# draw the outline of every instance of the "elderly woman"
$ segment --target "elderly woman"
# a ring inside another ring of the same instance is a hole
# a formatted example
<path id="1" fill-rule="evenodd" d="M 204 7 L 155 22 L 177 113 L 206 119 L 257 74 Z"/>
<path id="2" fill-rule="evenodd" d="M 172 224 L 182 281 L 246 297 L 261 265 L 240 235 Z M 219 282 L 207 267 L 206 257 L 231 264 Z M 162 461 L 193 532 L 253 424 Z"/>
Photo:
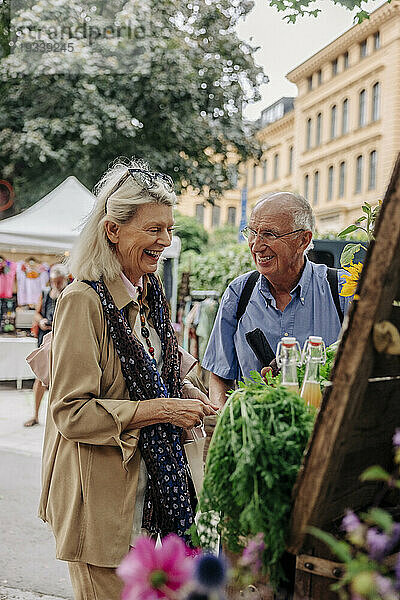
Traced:
<path id="1" fill-rule="evenodd" d="M 75 281 L 66 288 L 59 299 L 54 319 L 51 356 L 49 404 L 43 451 L 42 488 L 39 516 L 50 524 L 55 535 L 57 558 L 68 561 L 75 598 L 81 600 L 118 600 L 122 587 L 115 570 L 137 535 L 143 530 L 154 536 L 174 532 L 188 541 L 187 531 L 193 522 L 194 496 L 182 446 L 184 430 L 197 426 L 214 411 L 206 396 L 189 384 L 182 386 L 178 348 L 161 285 L 155 273 L 162 251 L 171 244 L 175 197 L 172 180 L 167 175 L 149 171 L 147 165 L 137 161 L 126 165 L 117 162 L 104 176 L 96 187 L 97 201 L 73 253 L 70 266 Z"/>

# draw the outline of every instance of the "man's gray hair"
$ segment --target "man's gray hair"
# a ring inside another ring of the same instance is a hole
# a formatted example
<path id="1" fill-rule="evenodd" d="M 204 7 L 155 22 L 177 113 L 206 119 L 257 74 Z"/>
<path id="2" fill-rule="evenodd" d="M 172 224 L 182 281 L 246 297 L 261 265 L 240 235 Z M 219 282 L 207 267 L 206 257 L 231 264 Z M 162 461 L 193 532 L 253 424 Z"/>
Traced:
<path id="1" fill-rule="evenodd" d="M 59 263 L 60 264 L 55 264 L 51 266 L 50 271 L 50 278 L 55 278 L 59 277 L 68 278 L 68 271 L 67 267 L 63 264 Z"/>
<path id="2" fill-rule="evenodd" d="M 315 219 L 312 208 L 310 204 L 304 197 L 299 194 L 295 193 L 290 193 L 290 196 L 296 206 L 293 210 L 293 221 L 296 228 L 314 231 L 315 229 Z"/>

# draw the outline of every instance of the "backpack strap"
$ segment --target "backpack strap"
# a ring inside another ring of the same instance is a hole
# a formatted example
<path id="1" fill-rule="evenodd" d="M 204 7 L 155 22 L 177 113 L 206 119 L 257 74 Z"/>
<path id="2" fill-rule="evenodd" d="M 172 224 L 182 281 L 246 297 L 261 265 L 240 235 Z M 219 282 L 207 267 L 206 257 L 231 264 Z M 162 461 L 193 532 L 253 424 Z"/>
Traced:
<path id="1" fill-rule="evenodd" d="M 343 323 L 344 315 L 340 305 L 338 287 L 338 270 L 334 268 L 327 267 L 327 280 L 329 284 L 332 296 L 337 312 L 341 325 Z"/>
<path id="2" fill-rule="evenodd" d="M 252 271 L 245 284 L 243 288 L 239 299 L 236 316 L 237 323 L 243 315 L 245 311 L 252 293 L 260 274 L 258 271 Z"/>

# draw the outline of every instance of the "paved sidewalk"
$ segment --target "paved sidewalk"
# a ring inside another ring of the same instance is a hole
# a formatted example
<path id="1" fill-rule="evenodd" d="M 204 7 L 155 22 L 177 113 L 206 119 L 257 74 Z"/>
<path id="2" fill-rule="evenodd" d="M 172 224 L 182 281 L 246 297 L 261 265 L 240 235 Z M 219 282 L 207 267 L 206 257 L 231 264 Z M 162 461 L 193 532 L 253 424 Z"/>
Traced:
<path id="1" fill-rule="evenodd" d="M 29 389 L 16 390 L 15 382 L 0 382 L 0 589 L 0 600 L 72 600 L 72 592 L 66 563 L 55 559 L 54 538 L 49 528 L 37 517 L 37 508 L 40 492 L 40 461 L 47 403 L 47 392 L 43 399 L 39 418 L 40 424 L 30 428 L 23 427 L 23 423 L 33 416 L 33 391 Z"/>
<path id="2" fill-rule="evenodd" d="M 12 588 L 6 587 L 0 585 L 0 600 L 65 600 L 63 598 L 52 596 L 45 595 L 38 593 L 20 590 Z"/>
<path id="3" fill-rule="evenodd" d="M 40 424 L 30 428 L 23 427 L 23 423 L 33 416 L 34 408 L 33 390 L 29 389 L 16 390 L 15 382 L 2 383 L 0 386 L 0 448 L 39 457 L 41 456 L 43 434 L 47 402 L 47 392 L 45 393 L 40 410 Z"/>

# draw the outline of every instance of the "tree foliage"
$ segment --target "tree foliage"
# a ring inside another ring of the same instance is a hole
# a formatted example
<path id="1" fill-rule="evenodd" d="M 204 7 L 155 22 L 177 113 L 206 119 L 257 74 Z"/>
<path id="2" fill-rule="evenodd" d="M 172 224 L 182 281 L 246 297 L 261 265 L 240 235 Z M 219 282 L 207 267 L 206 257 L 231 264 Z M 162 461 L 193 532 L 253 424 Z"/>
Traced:
<path id="1" fill-rule="evenodd" d="M 195 217 L 186 216 L 175 213 L 175 220 L 176 232 L 181 240 L 181 253 L 183 253 L 191 250 L 197 253 L 201 253 L 206 249 L 208 241 L 208 234 L 204 227 L 197 221 Z"/>
<path id="2" fill-rule="evenodd" d="M 279 12 L 283 12 L 284 14 L 283 18 L 292 23 L 295 23 L 298 17 L 306 16 L 312 16 L 317 17 L 322 10 L 319 8 L 315 8 L 315 2 L 318 0 L 268 0 L 270 5 L 276 8 Z M 363 8 L 368 1 L 369 0 L 329 0 L 335 4 L 342 6 L 350 11 L 357 10 L 355 14 L 355 21 L 360 22 L 369 17 L 369 13 Z"/>
<path id="3" fill-rule="evenodd" d="M 212 289 L 217 291 L 221 295 L 233 279 L 255 268 L 247 243 L 234 243 L 198 254 L 191 252 L 187 252 L 181 255 L 180 266 L 180 272 L 190 272 L 190 288 L 196 290 L 203 290 Z"/>
<path id="4" fill-rule="evenodd" d="M 250 126 L 243 120 L 243 109 L 248 102 L 259 99 L 259 86 L 264 80 L 264 74 L 254 61 L 255 48 L 238 39 L 235 28 L 238 21 L 252 9 L 252 0 L 198 0 L 192 3 L 181 0 L 95 0 L 91 2 L 78 0 L 30 0 L 11 16 L 11 48 L 8 44 L 10 33 L 6 23 L 8 0 L 1 2 L 0 32 L 2 57 L 0 61 L 0 163 L 2 177 L 13 183 L 20 207 L 32 203 L 70 174 L 75 174 L 87 187 L 92 187 L 109 162 L 119 155 L 144 157 L 157 169 L 169 173 L 180 187 L 193 186 L 212 198 L 229 185 L 229 164 L 234 156 L 242 159 L 260 154 Z M 107 34 L 128 23 L 134 32 L 131 37 Z M 72 50 L 52 51 L 61 34 Z M 82 31 L 85 24 L 103 33 L 91 40 Z M 38 41 L 38 28 L 46 51 L 35 51 L 27 44 Z M 59 25 L 73 25 L 66 38 Z"/>

